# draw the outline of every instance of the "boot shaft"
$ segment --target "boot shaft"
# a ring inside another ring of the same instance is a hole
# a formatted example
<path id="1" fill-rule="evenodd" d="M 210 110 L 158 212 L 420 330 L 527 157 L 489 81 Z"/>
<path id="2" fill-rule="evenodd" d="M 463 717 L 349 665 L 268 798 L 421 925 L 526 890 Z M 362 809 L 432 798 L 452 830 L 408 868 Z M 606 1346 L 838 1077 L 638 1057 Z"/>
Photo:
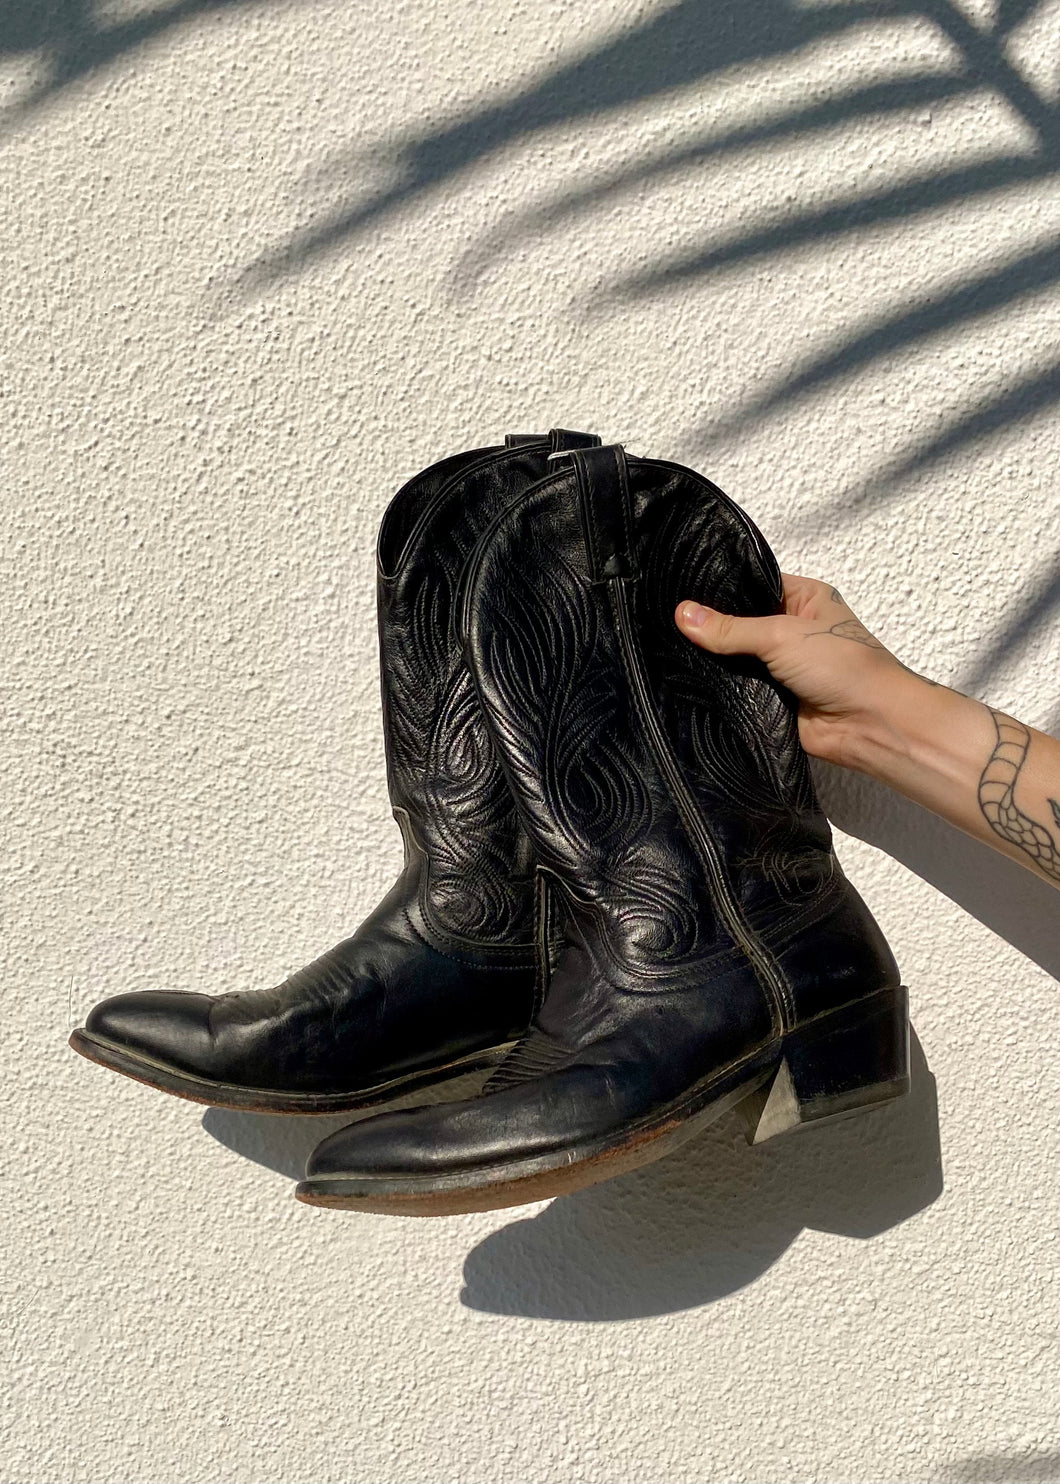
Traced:
<path id="1" fill-rule="evenodd" d="M 539 861 L 561 883 L 580 935 L 606 956 L 627 988 L 683 983 L 740 970 L 763 991 L 781 1028 L 866 989 L 898 982 L 897 969 L 875 922 L 840 870 L 798 738 L 794 704 L 758 661 L 711 656 L 686 641 L 672 619 L 677 602 L 689 597 L 737 614 L 773 613 L 780 608 L 780 573 L 766 543 L 749 518 L 711 482 L 680 465 L 630 457 L 613 447 L 572 452 L 558 471 L 527 491 L 493 521 L 466 568 L 460 598 L 460 629 L 484 712 Z"/>
<path id="2" fill-rule="evenodd" d="M 405 485 L 391 501 L 381 523 L 377 545 L 377 589 L 382 707 L 389 796 L 406 843 L 406 877 L 415 878 L 418 927 L 439 942 L 529 947 L 534 937 L 533 853 L 500 768 L 453 627 L 453 601 L 459 572 L 485 525 L 519 493 L 547 473 L 550 451 L 600 442 L 596 436 L 557 429 L 546 435 L 509 435 L 504 447 L 481 448 L 439 462 Z"/>

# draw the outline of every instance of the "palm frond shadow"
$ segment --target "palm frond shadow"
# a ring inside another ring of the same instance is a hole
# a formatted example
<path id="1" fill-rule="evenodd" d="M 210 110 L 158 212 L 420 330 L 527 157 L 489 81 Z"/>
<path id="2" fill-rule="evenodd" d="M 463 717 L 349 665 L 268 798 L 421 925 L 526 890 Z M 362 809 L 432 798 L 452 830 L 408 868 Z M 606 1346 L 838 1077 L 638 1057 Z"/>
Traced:
<path id="1" fill-rule="evenodd" d="M 995 21 L 995 31 L 1000 36 L 1007 36 L 1020 24 L 1040 8 L 1040 0 L 1000 0 Z"/>
<path id="2" fill-rule="evenodd" d="M 1022 255 L 1003 266 L 957 284 L 947 292 L 935 293 L 912 307 L 873 323 L 870 327 L 850 337 L 842 346 L 819 355 L 787 378 L 781 386 L 748 403 L 737 412 L 713 422 L 704 432 L 712 439 L 737 434 L 799 396 L 814 393 L 884 357 L 1024 299 L 1060 281 L 1060 244 L 1053 243 Z M 910 466 L 901 468 L 901 477 L 908 477 Z"/>
<path id="3" fill-rule="evenodd" d="M 390 183 L 335 211 L 324 224 L 293 237 L 249 266 L 233 287 L 247 290 L 276 280 L 358 236 L 387 213 L 404 207 L 502 150 L 552 126 L 621 109 L 710 78 L 735 65 L 772 61 L 858 25 L 905 15 L 928 15 L 957 46 L 964 61 L 963 74 L 881 84 L 757 130 L 738 131 L 702 147 L 704 158 L 883 111 L 953 96 L 974 86 L 990 86 L 1015 107 L 1038 136 L 1043 152 L 1055 154 L 1060 138 L 1056 113 L 1007 61 L 1001 47 L 971 26 L 950 0 L 886 0 L 802 10 L 788 0 L 685 0 L 580 57 L 542 76 L 514 94 L 433 131 L 419 131 L 333 161 L 332 174 L 360 182 L 367 170 L 383 168 Z M 806 241 L 878 219 L 903 216 L 1049 172 L 1048 162 L 1016 155 L 901 188 L 876 202 L 855 200 L 800 226 Z M 790 247 L 799 240 L 800 225 L 789 221 L 756 242 L 733 244 L 730 259 Z M 558 214 L 592 202 L 595 188 L 545 209 Z M 1005 18 L 1010 28 L 1030 15 L 1042 0 L 1030 0 Z M 697 152 L 680 152 L 656 168 L 695 159 Z M 688 274 L 718 265 L 709 253 L 702 264 L 686 264 Z M 627 187 L 641 172 L 635 171 L 611 188 Z M 660 270 L 671 279 L 681 269 Z"/>
<path id="4" fill-rule="evenodd" d="M 151 8 L 118 21 L 108 21 L 92 0 L 0 0 L 0 57 L 20 56 L 36 61 L 43 77 L 16 103 L 0 110 L 0 135 L 33 114 L 40 106 L 74 83 L 108 67 L 137 48 L 163 37 L 175 28 L 209 14 L 243 5 L 246 0 L 181 0 Z"/>
<path id="5" fill-rule="evenodd" d="M 556 67 L 532 73 L 520 87 L 438 127 L 402 131 L 332 160 L 328 173 L 342 200 L 320 224 L 264 252 L 229 283 L 210 293 L 222 303 L 259 291 L 327 254 L 352 246 L 387 215 L 420 203 L 491 158 L 553 127 L 596 116 L 621 119 L 622 110 L 663 99 L 674 90 L 705 84 L 731 67 L 771 66 L 829 38 L 906 17 L 930 22 L 951 46 L 952 65 L 857 87 L 748 126 L 726 129 L 583 185 L 491 229 L 459 259 L 449 284 L 453 294 L 469 294 L 493 260 L 526 238 L 665 173 L 817 136 L 863 121 L 983 92 L 1004 101 L 1031 137 L 1025 153 L 1006 149 L 973 163 L 930 172 L 886 189 L 859 191 L 812 210 L 799 210 L 612 284 L 584 308 L 589 315 L 618 300 L 661 294 L 742 264 L 770 264 L 796 249 L 848 239 L 856 250 L 860 234 L 881 224 L 910 225 L 939 210 L 998 199 L 1018 184 L 1049 184 L 1060 170 L 1060 109 L 1021 74 L 1006 50 L 1009 36 L 1041 11 L 1045 0 L 1001 0 L 992 27 L 972 25 L 954 0 L 854 0 L 806 9 L 792 0 L 681 0 Z M 850 333 L 717 422 L 697 430 L 705 448 L 723 434 L 740 433 L 900 351 L 925 344 L 1055 286 L 1060 276 L 1060 243 L 1035 247 Z M 169 0 L 115 21 L 97 0 L 0 0 L 0 56 L 35 57 L 43 78 L 30 95 L 0 113 L 0 130 L 11 127 L 63 89 L 184 26 L 248 0 Z M 802 518 L 808 529 L 831 527 L 900 497 L 912 476 L 980 440 L 1055 405 L 1060 396 L 1059 360 L 1045 369 L 1008 382 L 985 404 L 964 410 L 858 489 Z M 1029 629 L 1015 624 L 993 644 L 991 664 L 1004 659 Z M 1034 623 L 1044 623 L 1060 603 L 1060 595 L 1049 585 L 1046 606 L 1035 610 Z"/>
<path id="6" fill-rule="evenodd" d="M 600 296 L 604 301 L 620 301 L 674 286 L 687 279 L 694 278 L 759 257 L 775 258 L 778 254 L 813 243 L 824 243 L 832 238 L 884 222 L 907 221 L 920 214 L 935 211 L 949 203 L 969 201 L 979 195 L 998 192 L 1021 182 L 1039 180 L 1056 174 L 1057 164 L 1043 158 L 1008 155 L 951 171 L 933 174 L 881 192 L 857 194 L 811 214 L 785 219 L 726 243 L 621 281 Z"/>
<path id="7" fill-rule="evenodd" d="M 321 226 L 294 237 L 252 263 L 229 289 L 243 293 L 273 282 L 355 238 L 389 212 L 404 208 L 490 157 L 552 126 L 618 110 L 707 79 L 734 65 L 774 60 L 869 19 L 910 12 L 906 0 L 841 4 L 814 11 L 800 9 L 789 0 L 683 0 L 637 27 L 622 33 L 575 60 L 542 75 L 505 100 L 490 104 L 438 130 L 410 132 L 403 138 L 337 159 L 332 172 L 359 183 L 366 171 L 384 169 L 391 183 L 334 212 Z"/>
<path id="8" fill-rule="evenodd" d="M 870 508 L 901 497 L 914 476 L 962 448 L 1018 422 L 1025 421 L 1060 400 L 1060 365 L 1060 361 L 1045 370 L 1019 379 L 978 407 L 970 409 L 928 440 L 870 480 L 859 490 L 845 493 L 832 502 L 790 522 L 790 530 L 826 531 L 845 521 L 855 520 Z"/>
<path id="9" fill-rule="evenodd" d="M 462 255 L 449 280 L 454 293 L 467 296 L 507 247 L 622 195 L 674 171 L 776 143 L 784 143 L 830 131 L 843 124 L 903 112 L 945 102 L 972 91 L 978 85 L 973 78 L 939 73 L 859 87 L 829 100 L 782 113 L 759 124 L 708 134 L 702 141 L 669 152 L 659 158 L 626 169 L 511 217 L 504 225 L 488 233 Z M 616 297 L 622 297 L 622 285 L 617 286 Z"/>
<path id="10" fill-rule="evenodd" d="M 617 300 L 655 294 L 753 260 L 771 261 L 801 247 L 852 237 L 880 224 L 909 224 L 936 212 L 996 198 L 1020 184 L 1050 182 L 1060 170 L 1060 113 L 1010 63 L 1004 39 L 1040 8 L 1039 0 L 1002 4 L 992 33 L 977 29 L 950 0 L 799 10 L 787 1 L 685 0 L 504 99 L 431 133 L 414 134 L 370 152 L 371 163 L 388 171 L 390 183 L 248 266 L 237 288 L 259 288 L 357 237 L 382 217 L 437 189 L 489 157 L 557 123 L 606 113 L 709 78 L 729 66 L 775 59 L 848 28 L 906 14 L 930 19 L 954 46 L 954 69 L 867 85 L 756 124 L 727 130 L 576 189 L 490 229 L 457 263 L 448 285 L 455 296 L 469 295 L 492 262 L 526 238 L 666 172 L 844 127 L 848 123 L 947 101 L 983 89 L 1006 101 L 1034 138 L 1026 152 L 1004 151 L 969 164 L 933 171 L 881 190 L 857 192 L 815 210 L 799 212 L 612 284 L 584 308 L 591 316 Z M 1060 277 L 1060 244 L 1048 243 L 968 278 L 853 333 L 786 376 L 779 385 L 699 433 L 705 445 L 724 433 L 741 431 L 897 351 L 924 344 L 1055 286 Z M 912 476 L 964 448 L 1053 405 L 1060 397 L 1059 363 L 1008 384 L 983 405 L 967 410 L 862 487 L 804 518 L 810 527 L 859 518 L 867 509 L 900 497 Z M 1044 622 L 1060 600 L 1050 586 L 1047 606 L 1017 620 L 993 645 L 969 683 L 980 684 L 1034 623 Z M 358 156 L 334 162 L 337 176 L 357 168 Z"/>
<path id="11" fill-rule="evenodd" d="M 912 477 L 959 449 L 1027 419 L 1060 401 L 1060 360 L 1043 373 L 1024 378 L 982 406 L 970 411 L 921 447 L 857 491 L 789 522 L 789 529 L 825 538 L 843 522 L 852 521 L 872 508 L 906 495 Z M 981 649 L 973 664 L 951 681 L 957 689 L 974 696 L 983 696 L 1000 667 L 1015 657 L 1027 643 L 1051 623 L 1060 609 L 1060 556 L 1041 577 L 1025 580 L 1010 607 L 1011 616 Z M 1060 729 L 1060 703 L 1044 724 L 1050 731 Z"/>

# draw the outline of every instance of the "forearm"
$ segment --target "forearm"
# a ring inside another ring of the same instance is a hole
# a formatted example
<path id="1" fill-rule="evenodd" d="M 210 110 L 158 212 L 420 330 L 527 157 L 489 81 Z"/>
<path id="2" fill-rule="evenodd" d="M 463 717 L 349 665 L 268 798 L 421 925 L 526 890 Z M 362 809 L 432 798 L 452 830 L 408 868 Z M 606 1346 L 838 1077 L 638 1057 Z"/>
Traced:
<path id="1" fill-rule="evenodd" d="M 1060 887 L 1060 742 L 980 703 L 917 675 L 894 656 L 859 620 L 834 585 L 783 573 L 785 613 L 759 617 L 733 617 L 688 600 L 678 604 L 674 621 L 692 642 L 716 654 L 754 654 L 764 661 L 773 676 L 798 698 L 800 738 L 809 754 L 871 775 Z"/>
<path id="2" fill-rule="evenodd" d="M 889 684 L 878 710 L 847 734 L 844 761 L 892 787 L 977 838 L 999 849 L 1060 888 L 1060 742 L 972 699 L 904 671 Z"/>

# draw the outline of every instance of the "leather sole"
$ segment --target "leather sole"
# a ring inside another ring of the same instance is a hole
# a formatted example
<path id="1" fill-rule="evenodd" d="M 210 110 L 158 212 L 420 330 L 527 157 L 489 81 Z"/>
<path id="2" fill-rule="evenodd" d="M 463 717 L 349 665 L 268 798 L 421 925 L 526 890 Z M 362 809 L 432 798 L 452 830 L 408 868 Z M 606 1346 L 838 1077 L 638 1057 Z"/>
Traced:
<path id="1" fill-rule="evenodd" d="M 600 1140 L 497 1166 L 439 1175 L 391 1176 L 339 1175 L 306 1179 L 296 1187 L 295 1196 L 305 1204 L 370 1213 L 426 1217 L 463 1214 L 511 1207 L 561 1196 L 639 1168 L 671 1153 L 733 1107 L 739 1111 L 750 1143 L 759 1143 L 780 1133 L 848 1117 L 892 1101 L 908 1093 L 908 994 L 904 987 L 883 990 L 807 1022 L 771 1046 L 696 1085 L 675 1105 Z"/>
<path id="2" fill-rule="evenodd" d="M 317 1093 L 251 1088 L 198 1077 L 137 1054 L 78 1028 L 69 1036 L 69 1045 L 87 1059 L 148 1086 L 192 1102 L 241 1111 L 278 1114 L 324 1115 L 364 1109 L 499 1063 L 515 1043 L 509 1042 L 424 1070 L 398 1077 L 368 1088 L 338 1093 Z"/>

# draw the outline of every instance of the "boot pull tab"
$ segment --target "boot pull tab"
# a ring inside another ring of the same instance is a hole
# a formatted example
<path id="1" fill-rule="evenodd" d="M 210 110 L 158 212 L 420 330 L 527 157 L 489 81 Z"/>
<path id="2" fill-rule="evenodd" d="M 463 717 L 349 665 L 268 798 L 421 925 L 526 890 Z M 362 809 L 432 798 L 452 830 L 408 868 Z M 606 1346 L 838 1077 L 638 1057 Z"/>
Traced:
<path id="1" fill-rule="evenodd" d="M 600 436 L 594 434 L 557 428 L 552 428 L 548 434 L 551 453 L 558 453 L 567 452 L 575 449 L 594 448 L 600 447 L 602 440 Z"/>
<path id="2" fill-rule="evenodd" d="M 605 446 L 567 451 L 577 476 L 581 518 L 591 581 L 598 582 L 617 577 L 635 577 L 637 573 L 633 535 L 632 509 L 626 456 L 622 445 L 616 443 Z"/>
<path id="3" fill-rule="evenodd" d="M 601 440 L 600 435 L 560 429 L 552 429 L 547 435 L 538 433 L 510 433 L 505 435 L 504 446 L 508 449 L 548 441 L 552 452 L 560 452 L 575 448 L 600 446 Z"/>

